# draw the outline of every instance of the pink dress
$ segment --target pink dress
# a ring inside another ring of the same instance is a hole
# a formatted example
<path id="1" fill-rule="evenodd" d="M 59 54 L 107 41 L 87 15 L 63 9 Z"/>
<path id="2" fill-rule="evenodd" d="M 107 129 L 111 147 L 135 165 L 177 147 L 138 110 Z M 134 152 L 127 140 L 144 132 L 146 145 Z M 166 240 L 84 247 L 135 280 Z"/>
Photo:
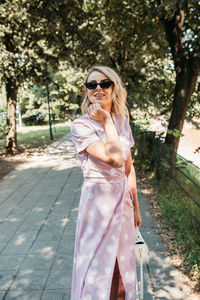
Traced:
<path id="1" fill-rule="evenodd" d="M 125 290 L 125 300 L 135 300 L 136 280 L 135 254 L 134 250 L 135 244 L 134 210 L 125 172 L 125 162 L 129 156 L 130 150 L 134 143 L 131 130 L 127 118 L 124 123 L 124 127 L 121 128 L 122 119 L 118 116 L 114 116 L 114 123 L 120 138 L 122 146 L 124 165 L 120 168 L 114 168 L 107 164 L 99 160 L 94 158 L 85 151 L 88 145 L 100 139 L 106 142 L 106 136 L 103 127 L 98 123 L 90 119 L 89 115 L 85 114 L 74 121 L 71 126 L 71 131 L 72 139 L 76 152 L 81 163 L 84 179 L 82 187 L 77 224 L 75 246 L 71 296 L 71 300 L 109 300 L 112 280 L 115 263 L 117 257 L 120 272 Z"/>

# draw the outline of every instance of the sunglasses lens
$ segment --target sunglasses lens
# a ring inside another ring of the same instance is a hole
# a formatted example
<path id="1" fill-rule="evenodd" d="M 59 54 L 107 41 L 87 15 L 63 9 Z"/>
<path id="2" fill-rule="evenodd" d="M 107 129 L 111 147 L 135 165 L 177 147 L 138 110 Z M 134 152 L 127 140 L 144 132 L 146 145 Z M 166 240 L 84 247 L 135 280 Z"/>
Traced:
<path id="1" fill-rule="evenodd" d="M 102 89 L 107 89 L 114 83 L 111 81 L 107 81 L 99 83 L 93 82 L 88 82 L 84 83 L 87 89 L 93 90 L 96 89 L 98 84 L 99 84 Z"/>
<path id="2" fill-rule="evenodd" d="M 89 82 L 85 83 L 85 85 L 88 89 L 92 90 L 97 88 L 97 83 L 93 82 Z"/>
<path id="3" fill-rule="evenodd" d="M 113 81 L 107 81 L 100 83 L 101 88 L 103 89 L 107 89 L 111 86 L 112 82 Z"/>

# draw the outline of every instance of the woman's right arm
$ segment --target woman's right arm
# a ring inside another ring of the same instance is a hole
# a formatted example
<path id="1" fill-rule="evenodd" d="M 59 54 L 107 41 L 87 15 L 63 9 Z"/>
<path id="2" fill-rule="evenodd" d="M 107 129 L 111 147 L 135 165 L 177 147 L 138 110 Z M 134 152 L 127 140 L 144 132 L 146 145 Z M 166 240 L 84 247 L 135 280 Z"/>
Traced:
<path id="1" fill-rule="evenodd" d="M 110 114 L 100 107 L 100 105 L 97 106 L 93 105 L 88 111 L 90 118 L 101 124 L 104 128 L 106 135 L 106 141 L 105 143 L 101 140 L 96 141 L 88 146 L 86 149 L 87 152 L 94 157 L 116 168 L 120 168 L 122 165 L 122 160 L 123 162 L 121 143 L 117 132 Z"/>

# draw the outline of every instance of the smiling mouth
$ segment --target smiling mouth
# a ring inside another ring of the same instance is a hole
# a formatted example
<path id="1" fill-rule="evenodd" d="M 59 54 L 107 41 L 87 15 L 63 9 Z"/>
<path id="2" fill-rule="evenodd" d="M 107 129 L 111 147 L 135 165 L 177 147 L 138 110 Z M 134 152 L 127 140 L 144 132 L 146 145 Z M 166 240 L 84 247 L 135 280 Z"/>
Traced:
<path id="1" fill-rule="evenodd" d="M 104 94 L 95 94 L 94 97 L 104 97 Z"/>

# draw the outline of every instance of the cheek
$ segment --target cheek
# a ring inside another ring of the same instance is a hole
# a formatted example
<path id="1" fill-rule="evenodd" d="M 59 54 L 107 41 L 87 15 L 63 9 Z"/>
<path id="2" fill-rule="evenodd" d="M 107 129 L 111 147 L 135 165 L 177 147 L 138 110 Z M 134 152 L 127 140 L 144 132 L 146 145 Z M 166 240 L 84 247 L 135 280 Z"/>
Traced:
<path id="1" fill-rule="evenodd" d="M 93 94 L 90 90 L 89 92 L 88 90 L 87 95 L 91 103 L 95 102 L 94 101 L 92 95 L 93 97 Z"/>
<path id="2" fill-rule="evenodd" d="M 109 99 L 112 99 L 112 91 L 113 90 L 109 91 L 108 95 Z"/>

